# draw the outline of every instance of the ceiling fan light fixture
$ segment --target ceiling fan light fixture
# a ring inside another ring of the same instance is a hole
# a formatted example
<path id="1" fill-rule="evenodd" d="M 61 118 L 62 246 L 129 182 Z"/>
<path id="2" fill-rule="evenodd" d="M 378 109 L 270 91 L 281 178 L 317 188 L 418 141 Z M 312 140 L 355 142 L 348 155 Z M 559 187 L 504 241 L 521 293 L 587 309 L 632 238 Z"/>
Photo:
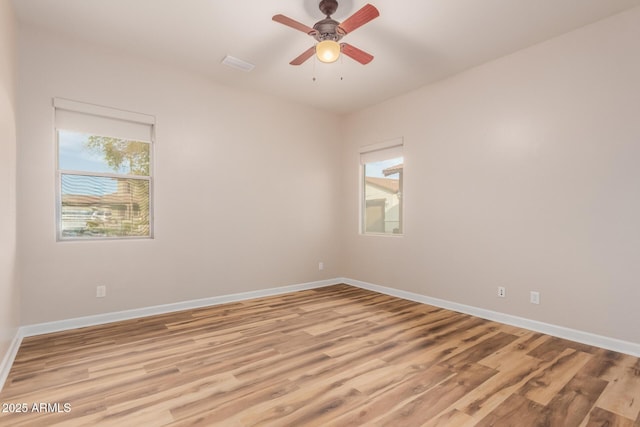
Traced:
<path id="1" fill-rule="evenodd" d="M 326 63 L 333 63 L 339 58 L 341 47 L 339 43 L 333 40 L 326 40 L 319 42 L 316 46 L 316 55 L 319 61 Z"/>

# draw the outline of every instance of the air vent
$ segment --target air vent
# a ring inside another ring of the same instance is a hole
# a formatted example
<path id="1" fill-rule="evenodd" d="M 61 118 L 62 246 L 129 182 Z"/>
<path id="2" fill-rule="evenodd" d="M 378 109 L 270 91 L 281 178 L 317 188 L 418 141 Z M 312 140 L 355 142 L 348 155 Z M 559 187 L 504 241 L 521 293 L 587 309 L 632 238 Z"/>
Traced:
<path id="1" fill-rule="evenodd" d="M 255 67 L 255 65 L 229 55 L 228 55 L 222 60 L 222 64 L 226 65 L 233 68 L 248 72 L 252 71 Z"/>

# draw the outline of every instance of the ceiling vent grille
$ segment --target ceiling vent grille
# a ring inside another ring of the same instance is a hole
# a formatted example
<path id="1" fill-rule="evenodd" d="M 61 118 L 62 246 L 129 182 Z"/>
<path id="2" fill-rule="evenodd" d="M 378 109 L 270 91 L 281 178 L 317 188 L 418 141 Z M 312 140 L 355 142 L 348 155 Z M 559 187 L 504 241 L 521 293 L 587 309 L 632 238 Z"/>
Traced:
<path id="1" fill-rule="evenodd" d="M 255 67 L 255 65 L 232 56 L 228 55 L 222 60 L 222 64 L 226 65 L 233 68 L 248 72 L 252 71 Z"/>

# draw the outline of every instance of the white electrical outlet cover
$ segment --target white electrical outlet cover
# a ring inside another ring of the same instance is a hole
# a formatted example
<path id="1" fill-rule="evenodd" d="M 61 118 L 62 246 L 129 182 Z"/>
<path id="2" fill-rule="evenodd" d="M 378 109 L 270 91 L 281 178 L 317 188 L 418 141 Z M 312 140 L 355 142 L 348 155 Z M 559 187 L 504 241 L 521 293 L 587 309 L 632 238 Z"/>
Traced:
<path id="1" fill-rule="evenodd" d="M 531 291 L 530 296 L 530 302 L 533 304 L 540 304 L 540 293 L 536 291 Z"/>

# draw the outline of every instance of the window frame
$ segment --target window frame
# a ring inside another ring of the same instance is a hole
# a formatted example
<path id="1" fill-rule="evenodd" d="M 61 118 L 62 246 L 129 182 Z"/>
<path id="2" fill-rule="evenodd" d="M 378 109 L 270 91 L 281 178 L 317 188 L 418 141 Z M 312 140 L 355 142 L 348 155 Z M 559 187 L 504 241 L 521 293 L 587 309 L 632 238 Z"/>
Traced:
<path id="1" fill-rule="evenodd" d="M 404 141 L 402 137 L 378 143 L 360 147 L 358 152 L 359 162 L 359 234 L 363 236 L 401 237 L 405 236 L 404 194 Z M 395 158 L 391 153 L 400 151 L 399 157 L 403 157 L 403 171 L 399 177 L 400 184 L 399 191 L 400 195 L 399 200 L 399 225 L 400 233 L 378 232 L 372 232 L 366 231 L 366 211 L 367 207 L 366 192 L 366 164 L 374 162 L 372 161 L 365 161 L 368 156 L 375 156 L 387 152 L 392 156 L 387 159 Z"/>
<path id="2" fill-rule="evenodd" d="M 154 239 L 154 162 L 156 122 L 155 116 L 108 107 L 60 98 L 53 98 L 53 105 L 55 152 L 56 188 L 55 201 L 56 242 L 62 242 L 100 241 Z M 141 236 L 94 236 L 88 237 L 62 236 L 62 178 L 66 175 L 119 179 L 129 179 L 148 182 L 149 200 L 149 234 Z M 139 175 L 111 172 L 95 172 L 60 168 L 60 131 L 67 131 L 99 136 L 117 138 L 134 141 L 115 132 L 108 135 L 103 135 L 110 132 L 89 132 L 81 130 L 69 129 L 59 125 L 58 116 L 60 112 L 85 115 L 93 119 L 110 121 L 136 125 L 148 126 L 149 136 L 140 142 L 149 143 L 149 170 L 148 175 Z"/>

